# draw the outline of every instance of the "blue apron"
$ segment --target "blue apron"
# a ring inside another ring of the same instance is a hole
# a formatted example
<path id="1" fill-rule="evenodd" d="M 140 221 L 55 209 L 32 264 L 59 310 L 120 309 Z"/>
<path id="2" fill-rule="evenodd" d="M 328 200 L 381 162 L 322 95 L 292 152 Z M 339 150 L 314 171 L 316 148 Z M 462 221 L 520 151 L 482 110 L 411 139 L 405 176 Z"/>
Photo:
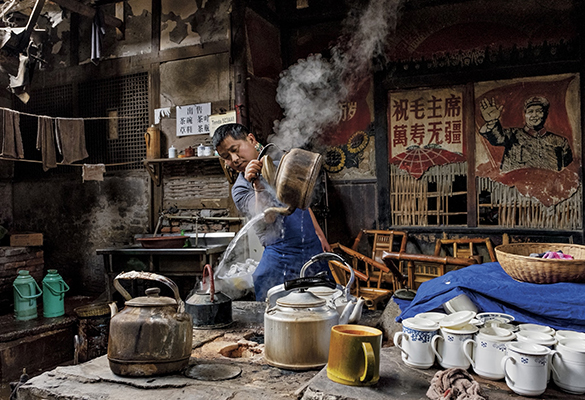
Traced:
<path id="1" fill-rule="evenodd" d="M 284 217 L 282 227 L 278 236 L 273 240 L 265 245 L 263 255 L 253 275 L 256 299 L 258 301 L 264 301 L 268 290 L 273 287 L 292 279 L 298 278 L 302 267 L 312 256 L 323 252 L 321 243 L 315 231 L 310 212 L 306 210 L 297 209 L 293 214 Z M 312 276 L 321 271 L 329 271 L 327 262 L 320 261 L 311 265 L 306 272 L 304 276 Z"/>

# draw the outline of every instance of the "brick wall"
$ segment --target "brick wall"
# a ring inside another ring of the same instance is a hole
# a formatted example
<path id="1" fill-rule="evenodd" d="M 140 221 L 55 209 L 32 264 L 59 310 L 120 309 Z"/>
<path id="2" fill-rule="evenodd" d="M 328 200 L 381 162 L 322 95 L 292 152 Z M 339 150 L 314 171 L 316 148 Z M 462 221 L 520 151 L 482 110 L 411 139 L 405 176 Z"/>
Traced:
<path id="1" fill-rule="evenodd" d="M 0 315 L 8 314 L 13 312 L 13 281 L 17 278 L 19 270 L 28 270 L 39 286 L 41 286 L 44 272 L 44 260 L 43 251 L 35 247 L 0 247 Z"/>

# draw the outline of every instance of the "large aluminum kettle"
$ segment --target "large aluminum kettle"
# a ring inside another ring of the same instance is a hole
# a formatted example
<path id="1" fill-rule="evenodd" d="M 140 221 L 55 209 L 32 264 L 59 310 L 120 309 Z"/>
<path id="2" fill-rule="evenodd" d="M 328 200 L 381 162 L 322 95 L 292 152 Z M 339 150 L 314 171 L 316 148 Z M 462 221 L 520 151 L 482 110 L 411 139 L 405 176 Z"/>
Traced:
<path id="1" fill-rule="evenodd" d="M 274 180 L 277 199 L 289 207 L 273 207 L 265 210 L 265 215 L 273 213 L 278 213 L 288 215 L 295 211 L 298 208 L 303 209 L 307 209 L 310 204 L 314 187 L 322 165 L 322 155 L 298 148 L 293 148 L 282 157 L 278 166 Z M 257 158 L 261 159 L 267 149 L 274 144 L 267 144 Z"/>
<path id="2" fill-rule="evenodd" d="M 125 376 L 150 376 L 167 374 L 179 371 L 188 365 L 192 347 L 193 327 L 192 318 L 190 314 L 184 312 L 184 304 L 180 297 L 178 288 L 174 282 L 164 276 L 152 273 L 135 271 L 118 274 L 114 280 L 114 286 L 126 300 L 124 309 L 112 316 L 110 325 L 107 356 L 110 368 L 115 374 Z M 143 279 L 161 282 L 167 285 L 173 292 L 175 298 L 159 296 L 160 289 L 155 287 L 146 290 L 146 296 L 133 298 L 120 284 L 120 279 Z"/>
<path id="3" fill-rule="evenodd" d="M 267 297 L 268 306 L 264 316 L 264 332 L 265 350 L 264 355 L 268 364 L 281 368 L 295 370 L 304 370 L 320 368 L 327 363 L 331 328 L 339 323 L 339 315 L 335 309 L 328 306 L 326 301 L 306 290 L 308 287 L 323 286 L 335 288 L 336 283 L 321 277 L 305 277 L 284 282 L 284 291 L 293 291 L 276 300 L 274 306 L 270 306 L 272 299 Z"/>

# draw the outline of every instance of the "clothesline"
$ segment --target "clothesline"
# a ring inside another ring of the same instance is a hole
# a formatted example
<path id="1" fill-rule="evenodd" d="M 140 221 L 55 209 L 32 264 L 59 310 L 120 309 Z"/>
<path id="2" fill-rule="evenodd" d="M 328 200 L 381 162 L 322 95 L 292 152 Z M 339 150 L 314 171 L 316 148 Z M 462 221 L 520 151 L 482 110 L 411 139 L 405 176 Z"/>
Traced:
<path id="1" fill-rule="evenodd" d="M 65 120 L 103 120 L 126 119 L 135 119 L 141 117 L 135 116 L 119 116 L 97 117 L 56 117 L 43 115 L 35 114 L 19 111 L 4 107 L 0 107 L 0 110 L 8 111 L 28 116 L 40 118 L 62 119 Z"/>
<path id="2" fill-rule="evenodd" d="M 0 160 L 7 161 L 17 161 L 22 162 L 39 163 L 43 164 L 41 160 L 37 160 L 19 159 L 8 157 L 0 156 Z M 104 164 L 105 167 L 110 167 L 128 165 L 142 162 L 142 160 L 137 160 L 135 161 L 122 162 L 118 163 Z M 82 167 L 85 165 L 83 164 L 66 164 L 61 162 L 57 162 L 56 164 L 62 166 Z"/>

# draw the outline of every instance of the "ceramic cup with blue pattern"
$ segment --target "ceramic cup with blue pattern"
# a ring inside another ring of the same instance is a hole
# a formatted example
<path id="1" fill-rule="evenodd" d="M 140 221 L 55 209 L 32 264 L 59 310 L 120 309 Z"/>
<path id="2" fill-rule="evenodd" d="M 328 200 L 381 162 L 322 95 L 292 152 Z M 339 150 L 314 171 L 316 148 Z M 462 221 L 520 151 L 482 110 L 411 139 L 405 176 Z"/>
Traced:
<path id="1" fill-rule="evenodd" d="M 455 368 L 468 369 L 470 366 L 470 362 L 466 357 L 463 350 L 463 344 L 467 339 L 472 339 L 479 329 L 475 325 L 468 324 L 458 329 L 443 327 L 440 328 L 440 334 L 433 338 L 431 347 L 437 358 L 438 363 L 444 368 Z"/>
<path id="2" fill-rule="evenodd" d="M 424 369 L 430 368 L 434 363 L 435 357 L 431 347 L 432 338 L 438 334 L 439 324 L 429 319 L 414 317 L 402 320 L 402 331 L 394 333 L 394 343 L 401 351 L 401 356 L 404 363 L 415 368 Z"/>
<path id="3" fill-rule="evenodd" d="M 547 382 L 549 355 L 552 350 L 547 347 L 533 343 L 525 342 L 513 342 L 506 343 L 506 354 L 502 359 L 501 364 L 505 374 L 505 381 L 509 388 L 516 393 L 523 396 L 538 396 L 545 392 L 547 386 Z"/>
<path id="4" fill-rule="evenodd" d="M 492 380 L 504 379 L 504 372 L 500 362 L 506 353 L 506 343 L 515 339 L 516 335 L 509 330 L 493 326 L 481 328 L 474 339 L 467 339 L 463 344 L 463 350 L 466 357 L 470 362 L 475 373 L 484 378 Z"/>

